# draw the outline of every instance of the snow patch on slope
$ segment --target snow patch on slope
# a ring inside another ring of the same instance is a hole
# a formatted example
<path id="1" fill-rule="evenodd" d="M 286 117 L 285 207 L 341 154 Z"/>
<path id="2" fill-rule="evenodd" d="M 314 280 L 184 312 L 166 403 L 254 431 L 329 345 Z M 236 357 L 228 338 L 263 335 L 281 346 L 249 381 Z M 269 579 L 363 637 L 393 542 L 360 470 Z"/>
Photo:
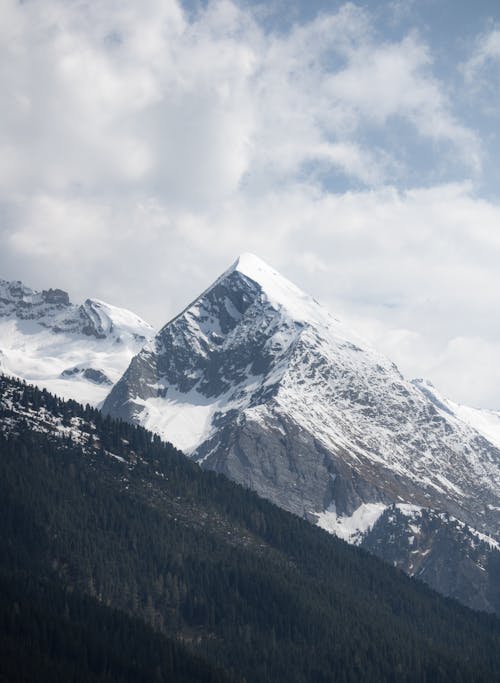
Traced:
<path id="1" fill-rule="evenodd" d="M 387 508 L 389 506 L 379 503 L 363 503 L 355 510 L 351 516 L 338 516 L 334 506 L 328 510 L 317 515 L 317 525 L 321 528 L 338 537 L 352 544 L 358 545 L 362 540 L 363 536 L 367 531 L 371 530 L 376 522 Z"/>
<path id="2" fill-rule="evenodd" d="M 176 398 L 170 397 L 166 399 L 152 398 L 145 401 L 138 398 L 135 405 L 144 407 L 140 415 L 141 424 L 147 429 L 154 427 L 154 431 L 166 439 L 175 433 L 175 440 L 174 445 L 188 455 L 211 434 L 211 419 L 218 407 L 218 402 L 201 402 L 202 397 L 198 394 L 192 392 L 187 395 L 178 394 Z"/>
<path id="3" fill-rule="evenodd" d="M 378 503 L 362 503 L 350 516 L 337 514 L 334 505 L 324 512 L 316 514 L 317 526 L 342 539 L 353 545 L 361 545 L 367 532 L 371 530 L 386 510 L 392 509 L 391 506 Z M 410 504 L 401 503 L 393 506 L 403 514 L 407 521 L 408 528 L 417 538 L 420 533 L 421 516 L 426 508 Z M 467 527 L 472 536 L 495 549 L 500 549 L 500 545 L 494 538 L 467 525 L 453 516 L 435 511 L 427 510 L 444 521 L 456 525 L 463 530 Z M 411 537 L 411 545 L 415 537 Z"/>

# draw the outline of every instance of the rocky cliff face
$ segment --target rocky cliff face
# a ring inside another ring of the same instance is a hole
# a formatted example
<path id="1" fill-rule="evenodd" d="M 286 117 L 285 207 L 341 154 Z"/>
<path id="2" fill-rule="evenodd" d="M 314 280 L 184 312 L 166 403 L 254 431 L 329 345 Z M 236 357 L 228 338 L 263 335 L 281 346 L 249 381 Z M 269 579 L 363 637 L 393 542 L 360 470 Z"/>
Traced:
<path id="1" fill-rule="evenodd" d="M 500 614 L 500 554 L 497 544 L 447 513 L 437 512 L 428 508 L 422 508 L 401 504 L 387 507 L 371 529 L 360 538 L 360 544 L 366 549 L 409 574 L 424 581 L 443 594 L 457 599 L 471 607 Z"/>
<path id="2" fill-rule="evenodd" d="M 492 549 L 499 536 L 499 513 L 500 449 L 487 437 L 462 418 L 422 386 L 405 380 L 392 362 L 367 345 L 316 302 L 254 256 L 244 256 L 169 324 L 134 358 L 121 380 L 114 386 L 103 407 L 106 412 L 140 424 L 164 436 L 205 467 L 220 471 L 291 511 L 342 535 L 348 528 L 350 541 L 361 543 L 378 516 L 371 514 L 367 527 L 365 511 L 382 515 L 388 506 L 399 503 L 447 514 L 492 538 Z"/>
<path id="3" fill-rule="evenodd" d="M 112 385 L 121 375 L 132 358 L 153 335 L 153 329 L 133 313 L 110 305 L 96 299 L 88 299 L 81 305 L 72 304 L 67 293 L 59 289 L 50 289 L 37 292 L 19 282 L 0 281 L 0 366 L 3 371 L 42 386 L 64 397 L 95 405 L 102 401 Z"/>

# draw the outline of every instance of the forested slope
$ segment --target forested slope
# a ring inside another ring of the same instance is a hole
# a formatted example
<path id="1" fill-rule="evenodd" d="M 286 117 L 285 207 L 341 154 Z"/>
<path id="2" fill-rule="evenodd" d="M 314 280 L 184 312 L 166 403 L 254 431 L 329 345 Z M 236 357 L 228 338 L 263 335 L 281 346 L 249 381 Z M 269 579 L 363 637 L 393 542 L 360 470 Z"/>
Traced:
<path id="1" fill-rule="evenodd" d="M 209 667 L 224 669 L 229 676 L 249 681 L 458 681 L 493 681 L 500 670 L 500 627 L 497 618 L 474 612 L 440 596 L 361 550 L 352 547 L 218 475 L 200 469 L 172 447 L 140 428 L 104 417 L 98 412 L 71 402 L 65 403 L 37 389 L 0 377 L 0 508 L 1 576 L 5 586 L 14 581 L 42 582 L 80 598 L 87 595 L 101 606 L 132 615 L 205 659 L 207 676 L 223 676 Z M 45 609 L 34 598 L 34 609 Z M 13 598 L 8 609 L 16 610 Z"/>

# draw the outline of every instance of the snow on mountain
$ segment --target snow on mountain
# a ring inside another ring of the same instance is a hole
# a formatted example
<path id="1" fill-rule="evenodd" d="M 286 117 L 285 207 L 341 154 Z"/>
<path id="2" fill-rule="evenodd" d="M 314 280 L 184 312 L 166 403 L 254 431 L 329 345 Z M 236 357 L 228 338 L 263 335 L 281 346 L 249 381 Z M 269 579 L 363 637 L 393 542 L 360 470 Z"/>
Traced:
<path id="1" fill-rule="evenodd" d="M 338 515 L 334 504 L 327 510 L 318 514 L 318 526 L 352 544 L 359 545 L 362 541 L 365 534 L 370 531 L 388 506 L 380 503 L 363 503 L 350 515 Z"/>
<path id="2" fill-rule="evenodd" d="M 453 415 L 459 420 L 465 423 L 482 435 L 498 448 L 500 448 L 500 411 L 473 408 L 456 403 L 441 395 L 430 381 L 421 379 L 416 379 L 411 382 L 418 388 L 430 399 L 439 410 L 449 415 Z"/>
<path id="3" fill-rule="evenodd" d="M 166 391 L 158 390 L 156 396 L 136 396 L 132 399 L 141 409 L 141 423 L 168 438 L 187 452 L 191 453 L 217 431 L 221 413 L 226 414 L 234 410 L 258 407 L 254 394 L 265 390 L 270 395 L 281 384 L 280 398 L 290 403 L 288 407 L 299 421 L 305 422 L 316 417 L 304 412 L 304 405 L 297 413 L 293 382 L 290 373 L 291 355 L 297 356 L 297 365 L 307 368 L 309 359 L 301 354 L 309 344 L 308 336 L 314 331 L 316 342 L 326 341 L 339 349 L 355 373 L 358 363 L 357 353 L 360 349 L 352 344 L 353 335 L 314 300 L 253 255 L 244 254 L 201 297 L 163 328 L 158 337 L 143 349 L 142 359 L 168 354 L 171 346 L 183 358 L 185 348 L 194 352 L 187 369 L 181 364 L 181 371 L 176 371 L 173 362 L 168 369 L 175 375 L 176 382 L 167 381 Z M 242 353 L 248 364 L 243 367 L 241 359 L 232 357 Z M 218 366 L 216 374 L 206 366 L 214 363 Z M 315 411 L 320 410 L 318 405 L 308 407 Z M 329 441 L 329 429 L 323 436 Z M 309 389 L 303 382 L 302 392 Z M 384 358 L 380 360 L 385 364 L 390 365 Z"/>
<path id="4" fill-rule="evenodd" d="M 491 574 L 484 569 L 500 538 L 500 452 L 497 440 L 480 425 L 478 416 L 469 417 L 421 384 L 406 381 L 395 365 L 336 319 L 326 309 L 256 257 L 244 254 L 227 272 L 168 324 L 136 355 L 103 404 L 103 412 L 143 425 L 173 443 L 204 467 L 221 472 L 295 514 L 303 516 L 351 542 L 365 546 L 395 562 L 411 574 L 416 564 L 413 548 L 405 539 L 397 558 L 391 559 L 391 541 L 397 521 L 402 532 L 413 523 L 422 555 L 419 567 L 424 567 L 430 583 L 443 592 L 482 608 L 497 609 L 489 597 Z M 467 547 L 469 560 L 458 564 L 464 576 L 440 580 L 439 567 Z M 425 511 L 419 524 L 408 520 L 417 510 Z M 479 551 L 475 546 L 480 533 L 488 537 Z M 458 519 L 463 530 L 450 522 Z"/>
<path id="5" fill-rule="evenodd" d="M 500 450 L 469 424 L 440 408 L 421 389 L 404 379 L 394 364 L 345 327 L 322 306 L 253 255 L 244 255 L 192 304 L 166 325 L 133 361 L 104 404 L 104 409 L 150 428 L 189 453 L 195 459 L 261 491 L 298 514 L 321 513 L 334 503 L 340 515 L 351 514 L 363 503 L 403 501 L 425 506 L 431 500 L 468 522 L 498 534 L 498 517 L 488 506 L 498 506 Z M 294 446 L 284 444 L 294 430 L 298 434 Z M 267 448 L 260 451 L 254 431 Z"/>
<path id="6" fill-rule="evenodd" d="M 424 581 L 443 594 L 457 599 L 472 608 L 500 613 L 499 575 L 498 570 L 500 559 L 499 544 L 493 539 L 477 531 L 445 512 L 402 504 L 388 506 L 363 535 L 354 539 L 359 545 L 412 576 Z"/>
<path id="7" fill-rule="evenodd" d="M 390 505 L 385 505 L 378 503 L 366 503 L 361 505 L 349 516 L 339 516 L 333 507 L 318 515 L 318 526 L 355 545 L 364 545 L 372 530 L 387 511 L 396 510 L 400 517 L 406 518 L 405 522 L 414 534 L 413 538 L 421 533 L 419 526 L 419 521 L 424 511 L 429 514 L 432 509 L 409 504 L 402 503 Z M 471 538 L 476 539 L 486 544 L 492 549 L 500 550 L 500 543 L 493 538 L 470 527 L 468 531 Z M 457 525 L 460 529 L 464 529 L 465 524 L 453 517 L 448 515 L 446 519 Z M 432 511 L 434 515 L 444 519 L 443 513 Z"/>
<path id="8" fill-rule="evenodd" d="M 26 380 L 65 398 L 72 398 L 81 402 L 96 405 L 102 402 L 112 386 L 119 378 L 133 357 L 154 333 L 152 328 L 137 316 L 129 311 L 112 306 L 96 299 L 88 299 L 80 306 L 71 303 L 66 292 L 53 288 L 38 293 L 19 282 L 0 281 L 0 370 Z"/>

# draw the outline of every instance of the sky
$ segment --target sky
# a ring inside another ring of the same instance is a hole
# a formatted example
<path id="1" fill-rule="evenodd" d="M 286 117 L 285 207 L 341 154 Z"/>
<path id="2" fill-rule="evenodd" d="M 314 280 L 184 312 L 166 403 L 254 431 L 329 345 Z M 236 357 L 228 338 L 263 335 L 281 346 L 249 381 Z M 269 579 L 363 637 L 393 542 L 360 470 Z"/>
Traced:
<path id="1" fill-rule="evenodd" d="M 471 405 L 500 410 L 500 5 L 490 0 L 378 0 L 350 3 L 314 0 L 188 0 L 0 0 L 0 279 L 18 279 L 35 288 L 61 287 L 77 302 L 92 296 L 131 309 L 159 328 L 203 290 L 243 252 L 253 252 L 306 290 L 396 362 L 406 377 L 426 377 L 449 398 Z"/>

